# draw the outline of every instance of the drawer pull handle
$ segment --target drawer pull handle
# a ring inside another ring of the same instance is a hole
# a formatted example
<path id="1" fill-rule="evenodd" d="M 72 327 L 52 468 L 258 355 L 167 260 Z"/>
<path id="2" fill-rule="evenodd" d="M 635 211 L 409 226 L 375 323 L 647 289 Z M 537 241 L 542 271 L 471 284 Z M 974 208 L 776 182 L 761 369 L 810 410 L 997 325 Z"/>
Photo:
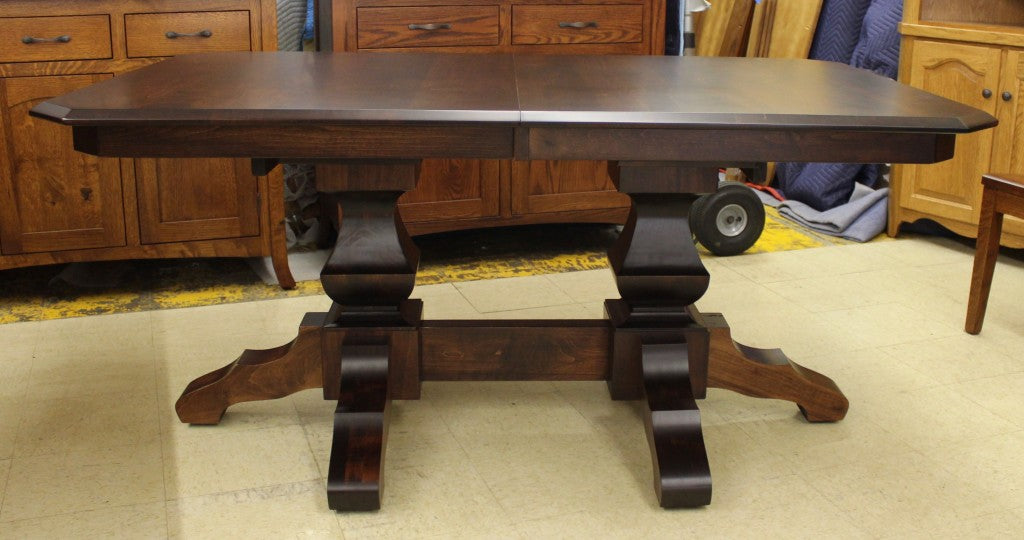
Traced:
<path id="1" fill-rule="evenodd" d="M 24 44 L 43 43 L 67 43 L 71 41 L 71 36 L 67 35 L 62 35 L 57 37 L 51 38 L 40 38 L 29 36 L 24 36 L 21 40 Z"/>
<path id="2" fill-rule="evenodd" d="M 169 31 L 164 34 L 169 39 L 175 39 L 183 37 L 195 37 L 208 38 L 212 36 L 213 32 L 210 30 L 202 30 L 197 32 L 191 33 L 180 33 L 173 31 Z"/>
<path id="3" fill-rule="evenodd" d="M 595 21 L 578 21 L 574 22 L 559 22 L 559 28 L 573 28 L 577 29 L 590 28 L 596 28 L 600 25 Z"/>
<path id="4" fill-rule="evenodd" d="M 428 31 L 445 30 L 450 30 L 453 26 L 449 23 L 438 23 L 416 24 L 408 24 L 408 29 L 413 30 L 424 30 Z"/>

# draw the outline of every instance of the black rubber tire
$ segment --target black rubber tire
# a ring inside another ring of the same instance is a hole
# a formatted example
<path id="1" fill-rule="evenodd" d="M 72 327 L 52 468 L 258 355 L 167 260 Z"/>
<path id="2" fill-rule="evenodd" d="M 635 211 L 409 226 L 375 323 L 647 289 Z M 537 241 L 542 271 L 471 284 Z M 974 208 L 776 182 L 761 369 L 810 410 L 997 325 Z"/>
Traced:
<path id="1" fill-rule="evenodd" d="M 693 206 L 689 218 L 692 231 L 699 242 L 715 255 L 722 256 L 736 255 L 745 251 L 756 243 L 763 230 L 765 219 L 765 212 L 759 197 L 748 187 L 736 184 L 722 186 L 714 193 L 702 197 L 703 201 Z"/>
<path id="2" fill-rule="evenodd" d="M 691 205 L 689 210 L 688 221 L 692 238 L 696 243 L 698 240 L 696 230 L 697 229 L 695 216 L 702 205 L 709 195 L 702 195 L 695 199 Z"/>

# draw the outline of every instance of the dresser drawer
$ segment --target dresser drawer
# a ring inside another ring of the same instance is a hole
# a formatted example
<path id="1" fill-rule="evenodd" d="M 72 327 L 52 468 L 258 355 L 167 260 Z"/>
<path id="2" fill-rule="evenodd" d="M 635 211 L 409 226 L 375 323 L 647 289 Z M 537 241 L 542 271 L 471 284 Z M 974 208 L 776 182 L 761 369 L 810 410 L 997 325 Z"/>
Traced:
<path id="1" fill-rule="evenodd" d="M 149 57 L 170 56 L 188 53 L 220 51 L 252 51 L 250 32 L 250 11 L 215 11 L 209 12 L 125 14 L 127 57 Z"/>
<path id="2" fill-rule="evenodd" d="M 9 62 L 20 62 L 104 59 L 112 57 L 110 22 L 109 16 L 105 15 L 80 16 L 25 17 L 15 18 L 0 18 L 0 63 Z"/>
<path id="3" fill-rule="evenodd" d="M 358 47 L 362 49 L 377 48 L 467 46 L 496 46 L 499 42 L 499 6 L 388 7 L 359 8 L 357 12 L 358 28 Z"/>
<path id="4" fill-rule="evenodd" d="M 643 37 L 643 6 L 639 5 L 514 5 L 512 13 L 512 43 L 517 45 L 617 43 L 634 43 L 641 42 Z"/>

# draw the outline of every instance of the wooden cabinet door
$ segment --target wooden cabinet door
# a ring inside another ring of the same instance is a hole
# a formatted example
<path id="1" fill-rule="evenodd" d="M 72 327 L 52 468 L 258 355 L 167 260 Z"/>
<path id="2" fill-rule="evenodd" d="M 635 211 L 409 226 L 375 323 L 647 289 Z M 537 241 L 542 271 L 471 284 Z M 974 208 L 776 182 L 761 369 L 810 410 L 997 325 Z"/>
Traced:
<path id="1" fill-rule="evenodd" d="M 994 131 L 991 171 L 997 173 L 1007 173 L 1024 175 L 1024 101 L 1024 51 L 1012 50 L 1006 52 L 1002 65 L 1002 74 L 996 95 L 999 124 Z M 1004 231 L 1024 237 L 1024 220 L 1007 215 L 1004 220 Z"/>
<path id="2" fill-rule="evenodd" d="M 399 198 L 399 212 L 406 223 L 459 220 L 492 217 L 498 217 L 500 208 L 500 187 L 502 175 L 507 173 L 500 160 L 475 160 L 427 159 L 422 161 L 417 188 Z"/>
<path id="3" fill-rule="evenodd" d="M 248 159 L 136 159 L 135 166 L 141 243 L 148 244 L 256 236 L 260 234 L 258 180 L 252 175 Z"/>
<path id="4" fill-rule="evenodd" d="M 978 221 L 982 174 L 990 170 L 990 159 L 993 142 L 993 130 L 984 130 L 973 134 L 957 136 L 955 156 L 951 159 L 937 164 L 906 166 L 901 177 L 899 204 L 904 207 L 938 217 L 975 225 Z M 995 116 L 998 101 L 1001 50 L 989 47 L 922 40 L 915 40 L 911 50 L 910 85 L 986 111 Z M 992 94 L 985 98 L 985 90 L 989 90 Z"/>
<path id="5" fill-rule="evenodd" d="M 72 129 L 28 116 L 29 110 L 38 103 L 110 77 L 106 74 L 0 78 L 0 212 L 0 248 L 3 254 L 32 253 L 125 245 L 125 233 L 120 164 L 119 159 L 95 157 L 73 151 Z"/>
<path id="6" fill-rule="evenodd" d="M 598 210 L 629 207 L 630 203 L 628 196 L 617 191 L 608 173 L 606 161 L 539 161 L 513 161 L 512 166 L 512 213 L 516 215 L 570 211 Z"/>

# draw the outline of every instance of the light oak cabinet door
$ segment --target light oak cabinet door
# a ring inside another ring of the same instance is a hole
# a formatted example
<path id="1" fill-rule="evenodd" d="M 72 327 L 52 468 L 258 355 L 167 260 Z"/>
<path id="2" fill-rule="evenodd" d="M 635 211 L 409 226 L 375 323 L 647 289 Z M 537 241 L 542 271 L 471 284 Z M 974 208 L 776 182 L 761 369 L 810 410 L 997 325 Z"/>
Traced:
<path id="1" fill-rule="evenodd" d="M 1008 50 L 1004 59 L 998 92 L 998 115 L 999 123 L 994 132 L 994 151 L 992 161 L 992 172 L 1024 174 L 1024 102 L 1024 51 L 1016 50 Z"/>
<path id="2" fill-rule="evenodd" d="M 29 110 L 40 102 L 89 85 L 111 76 L 107 74 L 19 77 L 0 79 L 0 214 L 0 250 L 4 255 L 119 246 L 125 245 L 125 230 L 121 172 L 119 159 L 98 158 L 73 151 L 72 131 L 59 125 L 29 117 Z"/>
<path id="3" fill-rule="evenodd" d="M 1007 173 L 1024 175 L 1024 104 L 1020 101 L 1024 93 L 1024 51 L 1010 49 L 1003 58 L 1002 73 L 997 93 L 998 100 L 997 117 L 1000 123 L 994 130 L 993 150 L 990 171 L 998 173 Z M 1024 238 L 1024 220 L 1007 214 L 1004 218 L 1003 231 Z"/>
<path id="4" fill-rule="evenodd" d="M 148 244 L 256 236 L 260 235 L 258 181 L 251 173 L 249 160 L 239 159 L 137 159 L 135 165 L 141 243 Z"/>
<path id="5" fill-rule="evenodd" d="M 978 223 L 981 175 L 990 171 L 990 157 L 992 153 L 994 130 L 984 130 L 973 134 L 957 136 L 955 154 L 952 159 L 937 164 L 905 166 L 901 178 L 899 203 L 902 207 L 939 217 L 966 223 Z M 995 115 L 998 102 L 1001 53 L 999 49 L 985 46 L 916 40 L 913 45 L 910 72 L 910 85 L 977 108 Z"/>

